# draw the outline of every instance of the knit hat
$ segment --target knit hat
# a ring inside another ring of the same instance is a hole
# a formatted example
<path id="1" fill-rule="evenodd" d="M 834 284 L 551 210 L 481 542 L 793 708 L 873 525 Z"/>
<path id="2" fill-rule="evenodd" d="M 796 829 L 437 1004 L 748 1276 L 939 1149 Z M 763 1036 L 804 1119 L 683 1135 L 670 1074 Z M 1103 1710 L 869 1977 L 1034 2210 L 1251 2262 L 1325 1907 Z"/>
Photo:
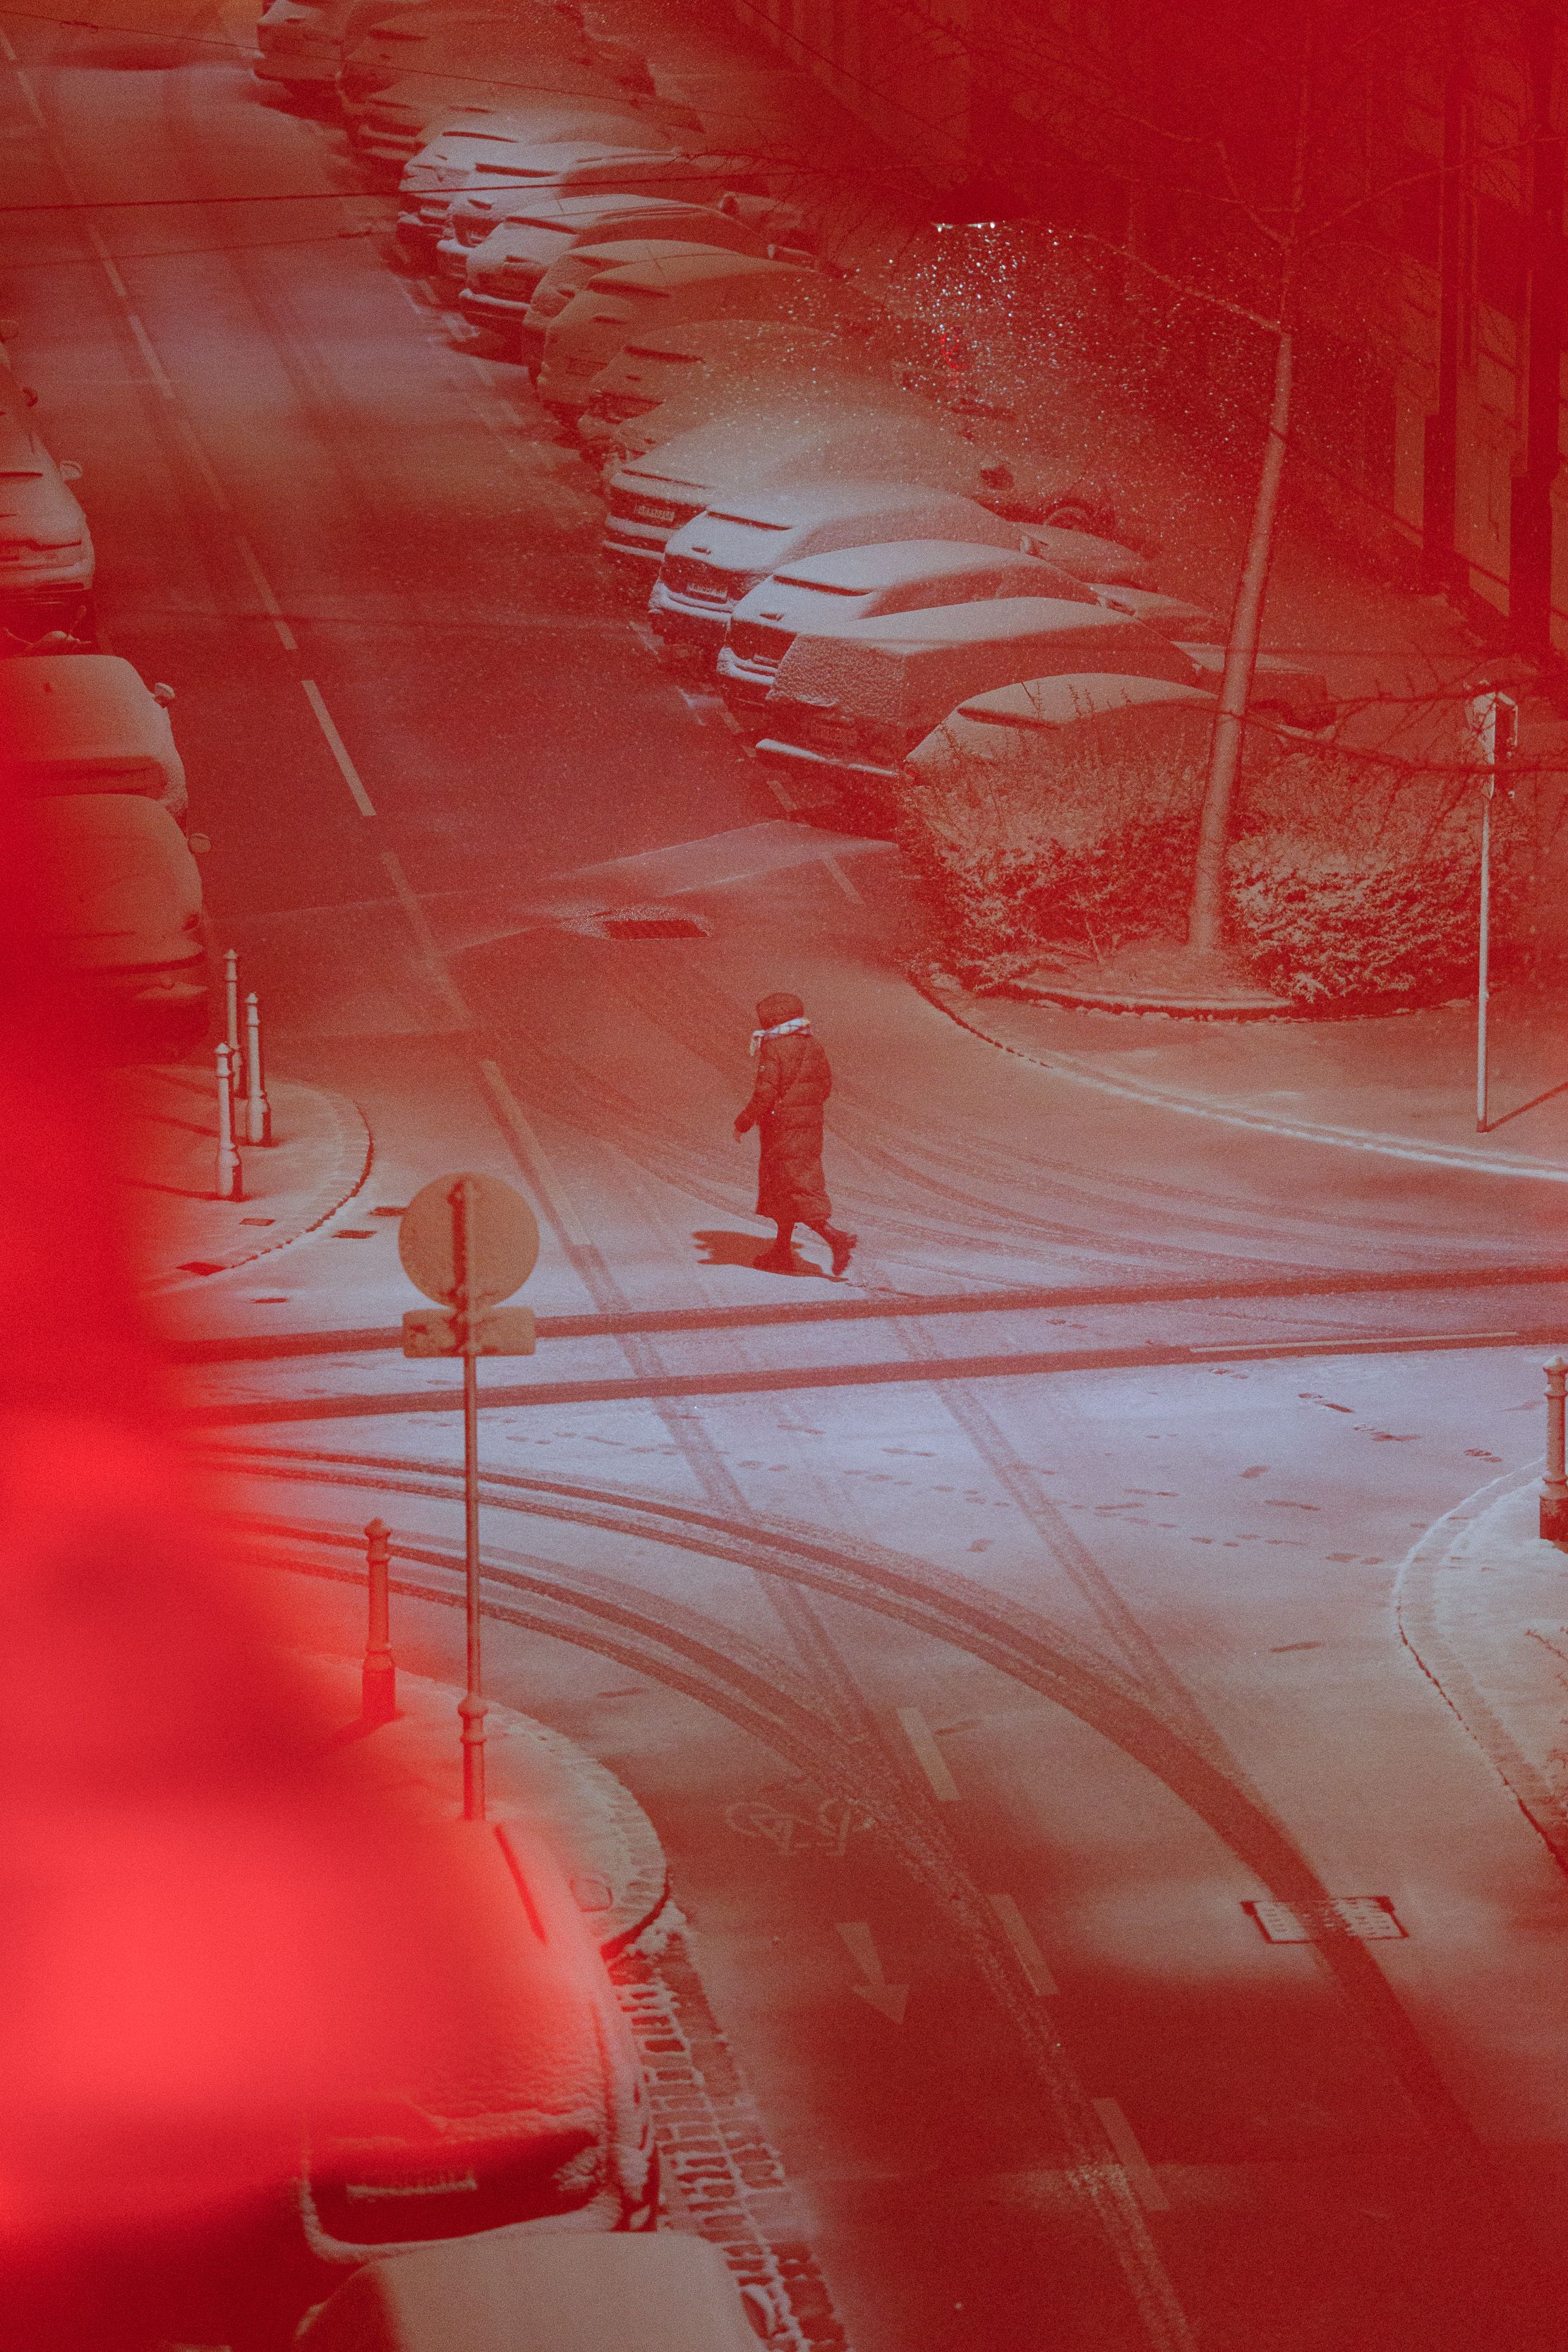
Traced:
<path id="1" fill-rule="evenodd" d="M 757 1020 L 763 1029 L 773 1028 L 784 1022 L 801 1019 L 805 1014 L 804 1002 L 796 995 L 786 992 L 775 992 L 763 997 L 756 1005 Z"/>

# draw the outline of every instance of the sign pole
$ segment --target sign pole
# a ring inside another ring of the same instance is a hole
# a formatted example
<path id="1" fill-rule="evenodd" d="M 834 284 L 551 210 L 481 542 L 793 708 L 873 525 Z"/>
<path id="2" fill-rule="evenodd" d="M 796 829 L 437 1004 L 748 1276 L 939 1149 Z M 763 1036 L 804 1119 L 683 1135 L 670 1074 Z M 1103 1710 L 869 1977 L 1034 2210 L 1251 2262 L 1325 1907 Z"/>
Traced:
<path id="1" fill-rule="evenodd" d="M 1490 841 L 1492 800 L 1495 788 L 1495 765 L 1489 765 L 1483 787 L 1480 862 L 1477 1019 L 1477 1083 L 1476 1115 L 1478 1133 L 1487 1133 L 1489 1123 L 1489 1051 L 1488 1024 L 1489 983 L 1490 877 Z"/>
<path id="2" fill-rule="evenodd" d="M 463 1814 L 466 1821 L 483 1821 L 486 1816 L 484 1700 L 482 1695 L 478 1423 L 477 1342 L 473 1286 L 476 1204 L 471 1179 L 463 1175 L 452 1191 L 458 1294 L 457 1307 L 462 1352 L 465 1487 L 467 1658 L 468 1688 L 458 1709 L 462 1723 Z"/>

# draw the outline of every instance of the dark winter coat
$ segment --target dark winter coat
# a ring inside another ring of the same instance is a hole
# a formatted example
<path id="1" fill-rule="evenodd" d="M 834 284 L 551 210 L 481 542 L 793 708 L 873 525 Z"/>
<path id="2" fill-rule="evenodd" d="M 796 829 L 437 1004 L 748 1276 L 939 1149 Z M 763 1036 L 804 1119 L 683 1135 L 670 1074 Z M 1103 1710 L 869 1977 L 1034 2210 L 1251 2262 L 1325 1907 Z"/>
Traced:
<path id="1" fill-rule="evenodd" d="M 740 1131 L 759 1128 L 760 1160 L 757 1214 L 777 1221 L 820 1224 L 832 1213 L 823 1170 L 824 1105 L 831 1090 L 831 1070 L 823 1047 L 808 1033 L 797 1032 L 762 1042 L 753 1092 L 736 1125 Z"/>

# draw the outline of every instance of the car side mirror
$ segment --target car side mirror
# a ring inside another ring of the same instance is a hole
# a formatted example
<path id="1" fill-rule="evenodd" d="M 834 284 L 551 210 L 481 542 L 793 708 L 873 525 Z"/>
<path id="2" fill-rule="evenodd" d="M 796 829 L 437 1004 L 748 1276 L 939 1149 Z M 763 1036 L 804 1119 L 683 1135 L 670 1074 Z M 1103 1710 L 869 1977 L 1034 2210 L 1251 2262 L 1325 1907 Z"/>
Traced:
<path id="1" fill-rule="evenodd" d="M 161 705 L 166 708 L 175 699 L 174 688 L 165 683 L 159 682 L 153 685 L 151 691 L 153 698 Z"/>
<path id="2" fill-rule="evenodd" d="M 62 479 L 68 483 L 80 480 L 82 474 L 82 467 L 79 462 L 67 459 L 59 462 L 58 469 Z"/>

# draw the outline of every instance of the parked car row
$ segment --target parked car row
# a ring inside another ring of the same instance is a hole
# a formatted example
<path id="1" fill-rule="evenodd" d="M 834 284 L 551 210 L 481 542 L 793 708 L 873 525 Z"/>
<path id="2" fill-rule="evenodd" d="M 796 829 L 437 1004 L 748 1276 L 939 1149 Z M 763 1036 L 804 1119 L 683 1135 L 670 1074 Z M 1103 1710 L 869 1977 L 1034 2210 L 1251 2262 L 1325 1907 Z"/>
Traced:
<path id="1" fill-rule="evenodd" d="M 710 142 L 699 117 L 571 0 L 524 0 L 498 16 L 493 0 L 271 0 L 259 20 L 258 75 L 336 99 L 353 150 L 370 172 L 398 182 L 401 250 L 483 340 L 531 374 L 538 398 L 605 479 L 604 558 L 639 598 L 669 660 L 705 667 L 760 757 L 790 774 L 799 814 L 837 807 L 847 789 L 861 823 L 895 814 L 900 777 L 929 740 L 970 741 L 977 729 L 948 720 L 997 692 L 1065 677 L 1081 682 L 1069 704 L 1092 726 L 1116 677 L 1149 682 L 1148 711 L 1190 737 L 1194 706 L 1212 708 L 1224 659 L 1215 616 L 1158 589 L 1152 568 L 983 401 L 931 394 L 914 329 L 871 283 L 826 261 L 782 171 Z M 1268 656 L 1258 663 L 1253 708 L 1282 727 L 1316 730 L 1333 717 L 1322 679 Z"/>
<path id="2" fill-rule="evenodd" d="M 210 958 L 200 874 L 186 836 L 189 795 L 167 713 L 172 689 L 146 684 L 128 660 L 92 649 L 95 555 L 87 520 L 70 488 L 81 467 L 54 460 L 34 426 L 37 394 L 20 383 L 0 344 L 0 787 L 28 806 L 43 889 L 39 909 L 67 982 L 92 1032 L 114 1055 L 180 1053 L 206 1029 Z"/>

